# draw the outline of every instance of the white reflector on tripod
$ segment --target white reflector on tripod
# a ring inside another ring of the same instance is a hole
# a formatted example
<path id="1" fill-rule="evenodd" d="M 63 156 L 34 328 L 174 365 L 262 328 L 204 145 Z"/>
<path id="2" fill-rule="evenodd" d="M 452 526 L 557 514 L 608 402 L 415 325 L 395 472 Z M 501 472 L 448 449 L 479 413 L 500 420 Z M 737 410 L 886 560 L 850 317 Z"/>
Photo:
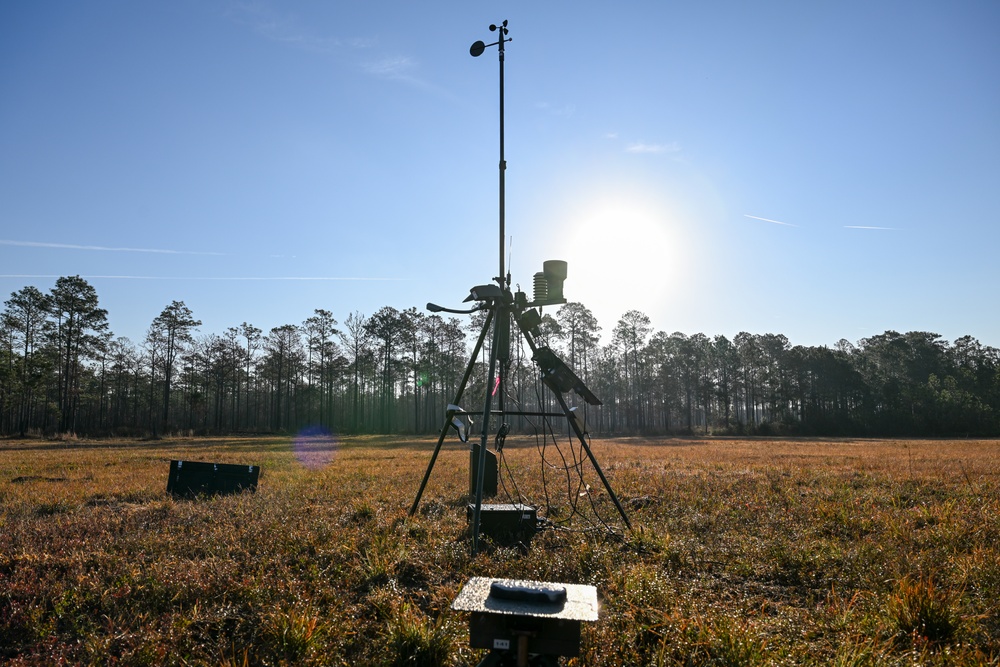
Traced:
<path id="1" fill-rule="evenodd" d="M 448 414 L 451 415 L 450 424 L 458 433 L 460 441 L 464 443 L 468 441 L 469 425 L 460 417 L 453 413 L 460 413 L 465 414 L 464 409 L 459 406 L 450 403 L 447 407 Z M 469 418 L 470 424 L 471 422 L 471 418 Z"/>

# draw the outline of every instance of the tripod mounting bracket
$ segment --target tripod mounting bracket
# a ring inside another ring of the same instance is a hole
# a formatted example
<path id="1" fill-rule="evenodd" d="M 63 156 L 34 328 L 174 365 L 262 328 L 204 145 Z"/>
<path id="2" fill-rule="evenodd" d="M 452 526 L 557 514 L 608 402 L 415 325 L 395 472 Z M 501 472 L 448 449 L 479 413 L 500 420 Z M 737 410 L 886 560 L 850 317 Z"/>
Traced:
<path id="1" fill-rule="evenodd" d="M 478 285 L 470 289 L 470 294 L 464 300 L 464 302 L 477 301 L 506 300 L 510 300 L 509 292 L 505 292 L 500 286 L 492 284 L 485 284 L 483 285 Z"/>

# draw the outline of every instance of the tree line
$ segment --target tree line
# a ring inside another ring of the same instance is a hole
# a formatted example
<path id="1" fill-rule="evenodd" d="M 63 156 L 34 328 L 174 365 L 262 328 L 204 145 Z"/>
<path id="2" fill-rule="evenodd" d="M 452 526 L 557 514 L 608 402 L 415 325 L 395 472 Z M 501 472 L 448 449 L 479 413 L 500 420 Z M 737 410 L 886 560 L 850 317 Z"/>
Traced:
<path id="1" fill-rule="evenodd" d="M 152 322 L 140 342 L 113 335 L 95 289 L 80 276 L 60 277 L 48 294 L 31 285 L 10 294 L 0 318 L 0 436 L 57 435 L 151 437 L 170 434 L 292 433 L 319 429 L 334 433 L 437 433 L 467 369 L 470 373 L 463 406 L 474 414 L 496 379 L 487 378 L 490 335 L 473 361 L 469 356 L 482 331 L 483 313 L 464 320 L 385 306 L 369 316 L 354 311 L 339 322 L 329 310 L 317 309 L 300 324 L 284 324 L 266 332 L 246 322 L 219 333 L 199 333 L 201 323 L 182 301 L 171 301 Z M 630 309 L 613 325 L 607 344 L 601 344 L 601 326 L 584 304 L 570 302 L 542 315 L 536 342 L 557 352 L 604 403 L 599 406 L 581 404 L 591 434 L 762 434 L 853 436 L 992 436 L 1000 434 L 1000 351 L 966 335 L 950 343 L 934 333 L 890 331 L 852 343 L 842 339 L 832 347 L 793 346 L 784 335 L 739 333 L 734 338 L 654 331 L 646 314 Z M 508 411 L 547 411 L 555 407 L 521 338 L 515 335 L 501 367 L 503 394 L 496 400 Z M 541 427 L 530 417 L 511 417 L 511 427 L 524 432 Z"/>

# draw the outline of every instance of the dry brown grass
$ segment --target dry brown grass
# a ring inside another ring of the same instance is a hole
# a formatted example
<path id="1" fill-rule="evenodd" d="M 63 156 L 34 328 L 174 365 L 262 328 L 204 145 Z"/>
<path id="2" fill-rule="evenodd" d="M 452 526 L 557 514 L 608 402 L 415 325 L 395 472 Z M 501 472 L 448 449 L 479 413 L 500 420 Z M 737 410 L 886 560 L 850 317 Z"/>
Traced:
<path id="1" fill-rule="evenodd" d="M 248 665 L 476 664 L 480 656 L 467 648 L 465 618 L 448 607 L 466 578 L 482 575 L 594 584 L 602 601 L 601 620 L 585 629 L 580 665 L 1000 664 L 1000 444 L 996 441 L 633 439 L 593 442 L 593 449 L 636 528 L 627 533 L 589 466 L 590 494 L 575 497 L 582 515 L 536 536 L 528 553 L 487 542 L 481 555 L 471 558 L 465 516 L 468 454 L 464 445 L 448 443 L 436 465 L 416 518 L 405 518 L 435 442 L 427 439 L 342 438 L 334 450 L 296 453 L 291 439 L 233 438 L 132 443 L 0 441 L 0 660 L 9 664 Z M 181 501 L 165 494 L 168 461 L 173 458 L 262 465 L 258 493 Z M 521 492 L 554 521 L 570 517 L 573 485 L 550 467 L 544 486 L 536 440 L 511 438 L 504 452 Z M 593 508 L 623 536 L 616 538 L 601 528 Z"/>

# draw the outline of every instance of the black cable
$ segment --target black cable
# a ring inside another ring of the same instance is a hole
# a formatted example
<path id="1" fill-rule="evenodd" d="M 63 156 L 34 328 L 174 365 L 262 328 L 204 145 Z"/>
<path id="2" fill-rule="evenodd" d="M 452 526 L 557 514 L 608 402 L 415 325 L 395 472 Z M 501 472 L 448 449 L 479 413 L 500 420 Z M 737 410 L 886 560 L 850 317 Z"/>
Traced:
<path id="1" fill-rule="evenodd" d="M 565 518 L 555 523 L 560 524 L 568 523 L 576 512 L 576 506 L 572 496 L 572 479 L 570 475 L 571 468 L 568 464 L 556 437 L 552 434 L 553 443 L 562 462 L 561 467 L 549 462 L 546 456 L 549 436 L 552 432 L 548 418 L 543 418 L 543 447 L 539 450 L 542 463 L 542 482 L 547 504 L 547 513 L 551 512 L 551 504 L 548 491 L 548 481 L 545 473 L 547 466 L 555 470 L 560 470 L 566 473 L 568 501 L 571 511 Z M 540 405 L 542 404 L 542 397 L 536 382 L 536 397 Z M 537 434 L 536 436 L 536 449 L 537 447 Z"/>
<path id="2" fill-rule="evenodd" d="M 549 471 L 558 471 L 564 475 L 570 512 L 562 519 L 554 521 L 546 517 L 538 521 L 545 527 L 569 532 L 592 533 L 600 532 L 616 537 L 622 535 L 602 515 L 590 486 L 586 481 L 584 470 L 586 449 L 589 444 L 581 439 L 577 447 L 571 445 L 568 454 L 563 449 L 548 417 L 542 416 L 541 428 L 526 414 L 524 419 L 534 432 L 536 449 L 540 454 L 542 486 L 547 516 L 552 514 L 552 499 L 549 492 Z M 495 442 L 497 453 L 520 503 L 523 499 L 510 466 L 501 452 L 511 426 L 505 423 L 500 426 Z M 544 412 L 546 403 L 543 399 L 540 377 L 536 375 L 534 385 L 535 398 L 540 411 Z M 506 396 L 512 404 L 523 410 L 523 405 L 513 393 L 509 383 L 504 383 Z M 579 530 L 567 527 L 575 515 L 589 525 Z M 582 495 L 587 495 L 591 513 L 584 512 L 580 506 Z M 558 458 L 558 462 L 550 460 L 548 450 L 550 437 Z M 501 473 L 501 483 L 506 494 L 511 499 L 510 491 Z M 519 346 L 520 358 L 525 358 L 522 340 Z M 590 407 L 585 406 L 584 420 Z M 589 440 L 590 435 L 583 434 Z M 519 383 L 518 388 L 524 390 Z"/>
<path id="3" fill-rule="evenodd" d="M 497 453 L 502 452 L 505 440 L 509 432 L 510 428 L 507 423 L 502 423 L 498 429 L 498 431 L 495 437 L 495 449 Z"/>
<path id="4" fill-rule="evenodd" d="M 508 501 L 512 503 L 516 502 L 523 504 L 524 499 L 516 483 L 516 481 L 503 453 L 503 447 L 505 439 L 510 430 L 508 424 L 504 423 L 499 429 L 495 439 L 495 444 L 496 452 L 498 457 L 499 481 Z M 516 495 L 516 501 L 507 486 L 503 474 L 504 469 L 505 470 Z"/>

